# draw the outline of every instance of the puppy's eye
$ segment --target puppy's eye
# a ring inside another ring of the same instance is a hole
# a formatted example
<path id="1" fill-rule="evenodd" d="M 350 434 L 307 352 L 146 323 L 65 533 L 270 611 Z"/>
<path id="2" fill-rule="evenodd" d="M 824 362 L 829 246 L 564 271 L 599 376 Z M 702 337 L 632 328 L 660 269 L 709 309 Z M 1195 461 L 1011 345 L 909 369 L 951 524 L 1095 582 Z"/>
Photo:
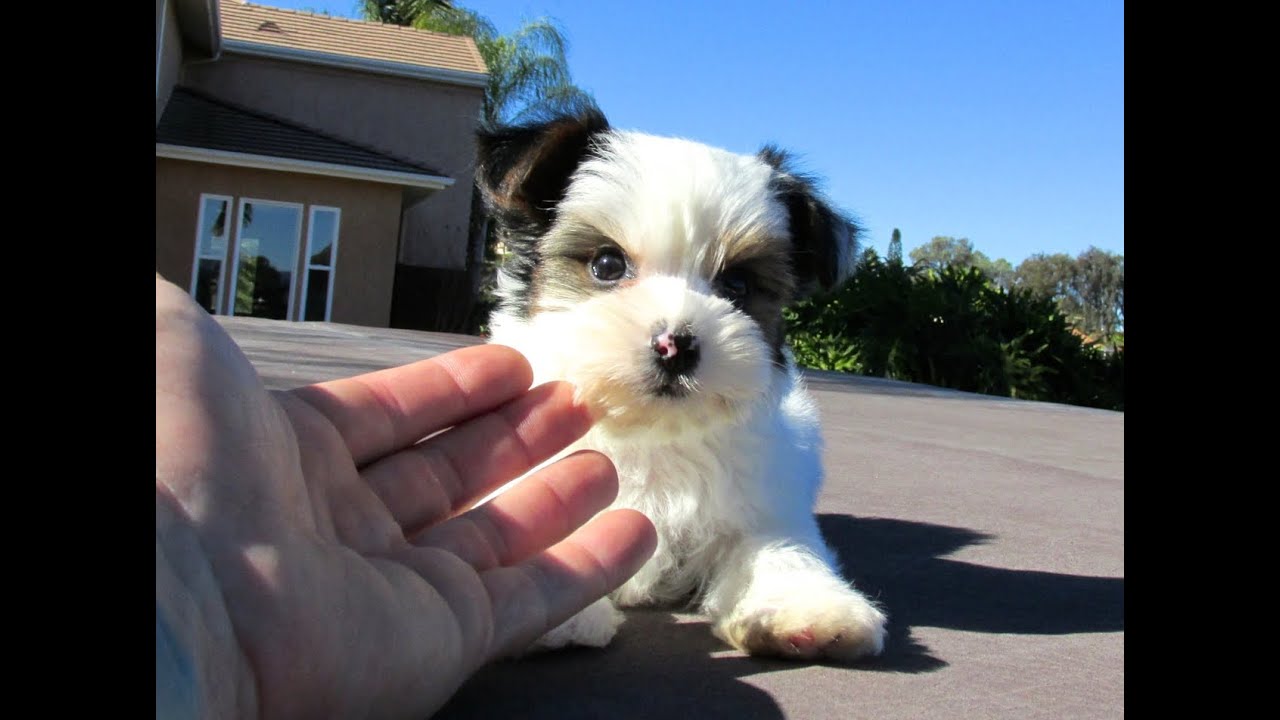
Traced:
<path id="1" fill-rule="evenodd" d="M 746 270 L 734 268 L 726 271 L 720 275 L 716 282 L 718 294 L 736 305 L 741 305 L 751 293 L 752 279 L 751 274 Z"/>
<path id="2" fill-rule="evenodd" d="M 625 257 L 619 249 L 612 247 L 604 247 L 597 250 L 589 262 L 589 267 L 594 278 L 602 282 L 615 282 L 625 275 L 627 268 L 627 263 Z"/>

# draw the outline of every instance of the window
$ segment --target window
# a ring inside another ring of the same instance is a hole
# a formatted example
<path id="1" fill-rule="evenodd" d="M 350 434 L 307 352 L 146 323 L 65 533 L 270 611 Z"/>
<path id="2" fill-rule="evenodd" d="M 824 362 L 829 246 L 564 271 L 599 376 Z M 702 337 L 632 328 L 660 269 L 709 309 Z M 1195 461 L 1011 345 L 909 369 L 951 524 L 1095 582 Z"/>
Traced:
<path id="1" fill-rule="evenodd" d="M 307 264 L 304 272 L 302 293 L 304 300 L 302 320 L 329 321 L 330 315 L 340 217 L 339 208 L 313 206 L 310 211 L 306 258 Z"/>
<path id="2" fill-rule="evenodd" d="M 231 289 L 232 305 L 230 315 L 286 320 L 293 317 L 295 270 L 297 266 L 303 205 L 242 198 L 240 202 L 238 237 L 235 245 L 234 276 Z"/>
<path id="3" fill-rule="evenodd" d="M 197 224 L 196 250 L 192 273 L 191 293 L 195 301 L 211 313 L 216 313 L 222 302 L 222 291 L 225 280 L 224 265 L 227 252 L 228 214 L 232 199 L 224 196 L 202 195 Z"/>
<path id="4" fill-rule="evenodd" d="M 341 212 L 340 208 L 251 198 L 236 198 L 206 193 L 200 196 L 190 294 L 208 313 L 290 320 L 330 320 L 336 269 Z M 306 233 L 305 248 L 301 242 L 304 229 Z"/>

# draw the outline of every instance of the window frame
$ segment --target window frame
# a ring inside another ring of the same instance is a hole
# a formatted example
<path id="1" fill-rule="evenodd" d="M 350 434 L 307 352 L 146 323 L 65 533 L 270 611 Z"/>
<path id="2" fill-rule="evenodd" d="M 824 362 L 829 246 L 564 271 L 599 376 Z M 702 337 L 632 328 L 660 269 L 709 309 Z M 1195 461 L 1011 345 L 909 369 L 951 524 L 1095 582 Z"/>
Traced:
<path id="1" fill-rule="evenodd" d="M 230 239 L 232 234 L 229 222 L 224 221 L 224 231 L 222 236 L 227 242 L 221 257 L 202 254 L 201 248 L 202 240 L 202 232 L 205 224 L 207 200 L 219 200 L 225 202 L 228 216 L 234 213 L 235 197 L 212 193 L 202 193 L 199 198 L 199 203 L 189 293 L 194 301 L 196 297 L 196 286 L 199 276 L 200 261 L 205 259 L 218 261 L 220 265 L 218 288 L 218 297 L 214 298 L 214 314 L 224 314 L 224 300 L 226 296 L 227 262 L 227 254 L 231 249 Z"/>
<path id="2" fill-rule="evenodd" d="M 310 205 L 307 217 L 307 239 L 304 266 L 302 270 L 302 284 L 300 290 L 301 305 L 296 321 L 307 321 L 305 317 L 311 269 L 328 271 L 328 281 L 326 291 L 326 304 L 323 322 L 330 322 L 339 242 L 341 235 L 341 208 L 321 205 Z M 335 214 L 334 233 L 332 240 L 329 266 L 317 265 L 310 262 L 313 252 L 313 244 L 315 228 L 315 216 L 318 211 L 328 211 Z"/>

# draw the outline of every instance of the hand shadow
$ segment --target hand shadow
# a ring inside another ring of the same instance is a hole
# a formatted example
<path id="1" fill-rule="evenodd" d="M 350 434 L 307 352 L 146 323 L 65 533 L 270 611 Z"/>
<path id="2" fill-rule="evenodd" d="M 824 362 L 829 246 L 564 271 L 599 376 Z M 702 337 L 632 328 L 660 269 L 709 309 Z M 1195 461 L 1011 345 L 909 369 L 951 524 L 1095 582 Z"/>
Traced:
<path id="1" fill-rule="evenodd" d="M 694 707 L 699 718 L 745 718 L 779 720 L 784 717 L 776 701 L 765 691 L 737 679 L 743 676 L 766 671 L 800 667 L 794 663 L 737 656 L 714 656 L 732 650 L 712 634 L 708 624 L 697 616 L 652 609 L 627 609 L 627 619 L 610 645 L 602 649 L 570 647 L 488 665 L 468 682 L 434 718 L 553 718 L 560 720 L 637 717 L 686 718 Z"/>

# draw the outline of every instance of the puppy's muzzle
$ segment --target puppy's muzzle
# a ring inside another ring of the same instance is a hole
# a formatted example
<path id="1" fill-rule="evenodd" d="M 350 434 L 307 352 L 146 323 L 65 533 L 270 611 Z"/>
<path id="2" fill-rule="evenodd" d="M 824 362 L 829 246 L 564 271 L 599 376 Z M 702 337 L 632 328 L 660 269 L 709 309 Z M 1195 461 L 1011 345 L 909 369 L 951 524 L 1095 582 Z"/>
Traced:
<path id="1" fill-rule="evenodd" d="M 671 379 L 681 376 L 689 376 L 696 369 L 700 356 L 697 337 L 693 333 L 687 326 L 674 331 L 664 328 L 652 336 L 650 345 L 655 355 L 653 360 L 666 378 Z"/>

